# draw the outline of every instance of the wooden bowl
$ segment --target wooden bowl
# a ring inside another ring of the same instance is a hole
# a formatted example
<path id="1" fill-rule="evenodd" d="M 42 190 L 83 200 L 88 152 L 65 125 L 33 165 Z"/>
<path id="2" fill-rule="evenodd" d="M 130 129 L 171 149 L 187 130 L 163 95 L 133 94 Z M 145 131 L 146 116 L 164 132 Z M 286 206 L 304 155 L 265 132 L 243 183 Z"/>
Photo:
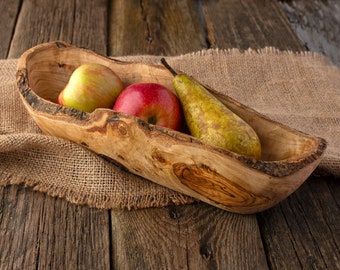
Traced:
<path id="1" fill-rule="evenodd" d="M 164 186 L 228 211 L 239 213 L 255 213 L 271 207 L 287 197 L 303 183 L 318 165 L 326 147 L 325 140 L 302 133 L 271 120 L 227 96 L 210 89 L 224 104 L 250 124 L 255 130 L 260 138 L 262 146 L 262 158 L 257 160 L 209 145 L 187 134 L 149 124 L 135 117 L 107 109 L 98 109 L 91 113 L 87 113 L 57 105 L 58 94 L 66 84 L 73 70 L 82 63 L 100 63 L 112 68 L 121 78 L 125 85 L 141 81 L 161 83 L 173 91 L 172 75 L 162 66 L 113 60 L 86 49 L 78 48 L 59 41 L 39 45 L 25 52 L 18 62 L 17 84 L 23 103 L 34 120 L 44 133 L 70 140 L 84 146 L 100 155 L 108 157 L 131 172 Z"/>

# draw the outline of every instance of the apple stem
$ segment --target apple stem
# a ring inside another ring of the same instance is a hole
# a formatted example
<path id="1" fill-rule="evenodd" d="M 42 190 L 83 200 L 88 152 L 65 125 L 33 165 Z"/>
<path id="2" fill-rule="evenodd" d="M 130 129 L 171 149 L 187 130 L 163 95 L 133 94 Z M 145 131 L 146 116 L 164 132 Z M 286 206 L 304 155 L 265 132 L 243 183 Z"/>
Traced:
<path id="1" fill-rule="evenodd" d="M 161 58 L 161 63 L 171 72 L 173 76 L 177 76 L 179 74 L 166 62 L 165 58 Z"/>

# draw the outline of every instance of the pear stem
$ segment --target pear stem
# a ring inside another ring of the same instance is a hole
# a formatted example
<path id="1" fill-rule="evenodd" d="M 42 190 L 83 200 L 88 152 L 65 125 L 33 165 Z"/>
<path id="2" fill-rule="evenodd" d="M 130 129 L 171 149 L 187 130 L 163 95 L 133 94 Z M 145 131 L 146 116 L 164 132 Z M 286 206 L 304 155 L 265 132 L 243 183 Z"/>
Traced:
<path id="1" fill-rule="evenodd" d="M 165 58 L 161 58 L 161 63 L 171 72 L 173 76 L 177 76 L 179 74 L 166 62 Z"/>

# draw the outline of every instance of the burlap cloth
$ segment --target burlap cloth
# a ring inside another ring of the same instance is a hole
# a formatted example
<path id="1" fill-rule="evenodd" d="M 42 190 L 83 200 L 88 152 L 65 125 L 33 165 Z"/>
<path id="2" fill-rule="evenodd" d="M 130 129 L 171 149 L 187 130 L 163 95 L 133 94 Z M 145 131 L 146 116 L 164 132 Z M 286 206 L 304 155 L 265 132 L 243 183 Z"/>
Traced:
<path id="1" fill-rule="evenodd" d="M 226 93 L 237 100 L 278 121 L 304 132 L 325 138 L 328 142 L 326 153 L 317 171 L 338 177 L 340 173 L 340 70 L 323 57 L 306 53 L 297 54 L 290 52 L 280 52 L 270 47 L 259 51 L 211 50 L 167 58 L 168 62 L 174 67 L 195 77 L 219 91 Z M 0 60 L 0 185 L 22 184 L 54 196 L 59 196 L 73 203 L 82 204 L 100 208 L 140 208 L 189 203 L 194 202 L 192 198 L 178 193 L 131 174 L 78 145 L 65 140 L 43 135 L 24 108 L 16 89 L 15 79 L 17 59 Z M 152 62 L 159 63 L 160 57 L 150 56 L 132 56 L 119 58 L 122 60 Z"/>

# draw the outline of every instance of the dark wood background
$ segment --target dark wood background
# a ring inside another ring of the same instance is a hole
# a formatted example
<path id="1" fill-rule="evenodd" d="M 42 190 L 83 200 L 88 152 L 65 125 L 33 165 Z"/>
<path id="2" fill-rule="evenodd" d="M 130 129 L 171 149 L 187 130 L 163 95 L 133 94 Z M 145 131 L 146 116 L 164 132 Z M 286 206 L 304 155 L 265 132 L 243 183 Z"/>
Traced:
<path id="1" fill-rule="evenodd" d="M 236 215 L 202 203 L 177 207 L 173 206 L 129 211 L 121 210 L 105 211 L 71 204 L 62 199 L 50 197 L 23 186 L 0 187 L 0 269 L 340 269 L 340 209 L 340 181 L 334 177 L 314 174 L 290 197 L 275 207 L 256 215 Z M 17 58 L 27 49 L 39 43 L 60 39 L 94 50 L 102 54 L 116 56 L 142 54 L 165 55 L 176 55 L 208 48 L 224 48 L 255 49 L 271 46 L 284 50 L 300 51 L 309 50 L 324 54 L 340 67 L 339 41 L 340 21 L 339 15 L 340 1 L 334 0 L 315 1 L 225 0 L 216 1 L 200 0 L 159 1 L 87 0 L 1 0 L 0 5 L 0 59 Z"/>

